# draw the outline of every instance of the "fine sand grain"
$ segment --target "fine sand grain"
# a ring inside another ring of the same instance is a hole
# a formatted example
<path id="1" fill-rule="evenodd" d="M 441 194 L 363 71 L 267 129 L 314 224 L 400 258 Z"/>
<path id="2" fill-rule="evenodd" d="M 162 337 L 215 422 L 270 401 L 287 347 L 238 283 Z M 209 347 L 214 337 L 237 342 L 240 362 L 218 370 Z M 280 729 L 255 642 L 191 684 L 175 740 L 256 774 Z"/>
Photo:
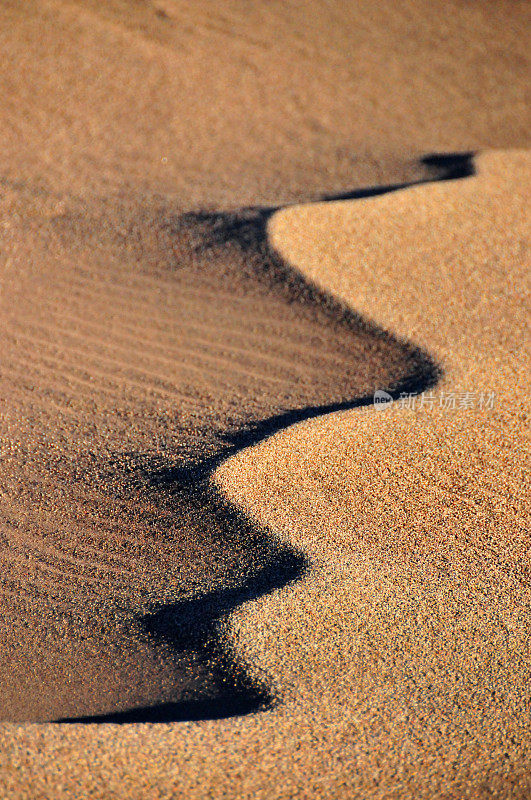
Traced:
<path id="1" fill-rule="evenodd" d="M 529 689 L 528 314 L 530 160 L 525 146 L 528 5 L 520 2 L 383 3 L 199 2 L 0 0 L 0 41 L 7 68 L 0 78 L 0 317 L 0 606 L 0 793 L 1 797 L 524 798 L 531 793 Z M 395 402 L 375 409 L 374 390 L 386 391 Z"/>

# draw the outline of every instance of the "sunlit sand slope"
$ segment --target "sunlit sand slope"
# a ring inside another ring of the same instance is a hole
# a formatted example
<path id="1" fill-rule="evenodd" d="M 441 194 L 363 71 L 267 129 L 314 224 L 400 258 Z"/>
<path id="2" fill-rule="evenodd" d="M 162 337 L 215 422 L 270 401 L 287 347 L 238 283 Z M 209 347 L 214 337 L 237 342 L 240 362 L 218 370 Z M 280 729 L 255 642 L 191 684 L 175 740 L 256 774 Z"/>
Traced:
<path id="1" fill-rule="evenodd" d="M 290 263 L 383 325 L 430 348 L 446 372 L 433 393 L 396 403 L 394 409 L 352 412 L 293 428 L 225 465 L 217 474 L 221 486 L 259 519 L 312 556 L 315 570 L 287 597 L 267 600 L 249 616 L 242 615 L 238 632 L 256 659 L 283 677 L 288 696 L 301 711 L 299 735 L 320 743 L 305 750 L 314 767 L 326 751 L 339 776 L 320 780 L 312 791 L 350 786 L 355 796 L 485 796 L 524 797 L 529 790 L 529 466 L 527 350 L 529 243 L 526 200 L 530 185 L 530 159 L 525 153 L 495 153 L 477 158 L 477 177 L 460 182 L 417 188 L 364 202 L 298 207 L 280 212 L 269 224 L 270 242 Z M 262 624 L 263 645 L 258 649 L 248 634 Z M 303 704 L 310 710 L 308 722 L 302 723 Z"/>

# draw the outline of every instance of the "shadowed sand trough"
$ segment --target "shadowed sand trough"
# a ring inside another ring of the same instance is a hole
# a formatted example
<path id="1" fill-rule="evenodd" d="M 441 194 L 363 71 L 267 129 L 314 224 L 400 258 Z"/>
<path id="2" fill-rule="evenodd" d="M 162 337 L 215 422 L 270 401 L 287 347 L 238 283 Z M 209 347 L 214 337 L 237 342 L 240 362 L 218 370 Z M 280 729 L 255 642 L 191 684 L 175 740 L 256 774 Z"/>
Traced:
<path id="1" fill-rule="evenodd" d="M 418 393 L 435 381 L 438 369 L 423 352 L 369 324 L 308 283 L 269 251 L 264 229 L 271 210 L 250 209 L 241 213 L 173 216 L 166 211 L 151 219 L 106 219 L 106 236 L 93 239 L 99 225 L 80 211 L 51 216 L 32 232 L 31 255 L 46 247 L 48 268 L 37 275 L 19 259 L 11 261 L 6 277 L 14 294 L 4 293 L 3 380 L 11 417 L 29 420 L 15 438 L 6 424 L 4 438 L 10 456 L 3 465 L 5 524 L 13 531 L 3 550 L 2 717 L 16 719 L 99 718 L 109 721 L 163 721 L 244 713 L 272 701 L 267 685 L 249 680 L 218 637 L 223 620 L 236 605 L 294 579 L 304 567 L 304 558 L 253 526 L 214 491 L 209 479 L 215 467 L 242 448 L 294 422 L 371 402 L 375 390 Z M 467 176 L 472 170 L 468 155 L 426 160 L 441 177 Z M 148 236 L 151 240 L 151 265 L 135 259 Z M 12 188 L 7 195 L 23 217 L 21 193 Z M 72 255 L 83 249 L 83 270 L 77 269 Z M 359 192 L 361 197 L 385 192 L 385 186 Z"/>

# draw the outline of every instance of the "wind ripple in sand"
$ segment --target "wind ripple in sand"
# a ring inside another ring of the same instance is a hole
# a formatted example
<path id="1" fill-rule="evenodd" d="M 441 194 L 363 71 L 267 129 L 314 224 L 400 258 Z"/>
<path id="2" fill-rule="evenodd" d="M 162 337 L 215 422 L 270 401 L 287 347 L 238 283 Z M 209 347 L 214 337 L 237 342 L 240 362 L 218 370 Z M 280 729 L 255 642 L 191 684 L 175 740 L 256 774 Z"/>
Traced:
<path id="1" fill-rule="evenodd" d="M 263 533 L 219 497 L 208 482 L 212 470 L 237 450 L 295 421 L 369 402 L 375 389 L 418 392 L 433 382 L 438 370 L 420 350 L 394 339 L 304 281 L 267 251 L 264 227 L 270 212 L 176 216 L 161 208 L 151 215 L 128 208 L 108 210 L 104 220 L 94 219 L 81 207 L 55 213 L 53 198 L 36 201 L 28 190 L 13 188 L 3 195 L 13 247 L 4 271 L 2 364 L 4 457 L 2 467 L 3 591 L 1 714 L 10 719 L 104 718 L 117 721 L 177 719 L 238 713 L 259 707 L 269 700 L 268 688 L 244 675 L 218 637 L 220 626 L 232 607 L 298 576 L 305 559 Z M 449 157 L 441 162 L 451 177 L 470 170 L 468 157 Z"/>

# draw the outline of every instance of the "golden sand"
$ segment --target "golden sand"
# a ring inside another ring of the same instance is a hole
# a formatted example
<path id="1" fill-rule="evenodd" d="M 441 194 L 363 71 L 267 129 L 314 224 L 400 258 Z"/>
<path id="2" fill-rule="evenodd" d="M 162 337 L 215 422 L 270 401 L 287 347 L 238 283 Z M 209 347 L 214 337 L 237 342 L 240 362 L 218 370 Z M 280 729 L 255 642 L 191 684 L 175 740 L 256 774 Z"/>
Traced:
<path id="1" fill-rule="evenodd" d="M 0 2 L 0 38 L 9 69 L 0 78 L 2 261 L 0 381 L 2 571 L 0 793 L 4 797 L 525 798 L 531 791 L 529 719 L 529 556 L 527 398 L 529 156 L 522 150 L 490 150 L 473 157 L 475 176 L 415 186 L 381 196 L 322 203 L 313 201 L 370 187 L 445 177 L 442 163 L 419 160 L 428 153 L 525 146 L 527 131 L 525 34 L 530 8 L 521 2 L 420 4 L 316 2 L 295 3 L 73 2 Z M 174 722 L 111 724 L 33 722 L 161 706 Z M 252 713 L 208 719 L 208 707 L 239 695 Z M 369 402 L 375 388 L 395 392 L 395 403 L 377 410 Z M 353 401 L 362 407 L 318 416 Z M 257 711 L 264 686 L 270 705 Z M 262 586 L 246 600 L 245 586 Z"/>
<path id="2" fill-rule="evenodd" d="M 241 607 L 231 617 L 230 634 L 247 663 L 274 680 L 281 702 L 272 710 L 238 720 L 157 726 L 12 728 L 9 749 L 38 788 L 44 775 L 56 773 L 49 760 L 54 753 L 88 752 L 87 762 L 60 770 L 71 791 L 78 782 L 110 796 L 151 790 L 156 797 L 176 793 L 218 796 L 482 796 L 527 796 L 529 753 L 527 701 L 529 671 L 527 519 L 523 508 L 524 432 L 525 398 L 519 378 L 523 316 L 526 173 L 530 161 L 520 153 L 479 157 L 477 177 L 460 182 L 409 189 L 389 197 L 317 207 L 301 206 L 279 214 L 270 225 L 271 240 L 303 271 L 359 305 L 358 286 L 374 286 L 373 298 L 364 301 L 377 318 L 388 313 L 392 325 L 415 326 L 416 336 L 432 335 L 447 376 L 434 392 L 495 390 L 494 409 L 421 409 L 355 410 L 296 426 L 229 460 L 215 475 L 224 492 L 270 531 L 310 556 L 312 567 L 306 577 L 285 589 Z M 379 293 L 371 264 L 361 283 L 352 264 L 352 248 L 374 253 L 370 240 L 383 235 L 370 224 L 380 205 L 387 205 L 387 219 L 401 245 Z M 418 309 L 426 296 L 414 278 L 419 225 L 431 207 L 430 230 L 438 232 L 422 252 L 433 273 L 451 269 L 461 290 L 456 300 L 446 281 L 434 282 L 424 316 Z M 450 334 L 467 329 L 469 345 L 456 349 Z M 446 326 L 450 310 L 453 330 L 435 337 L 437 318 Z M 416 303 L 397 305 L 398 292 L 416 297 Z M 499 322 L 498 333 L 484 325 L 484 315 Z M 90 770 L 93 758 L 100 764 L 97 775 Z M 312 263 L 317 240 L 321 257 Z M 508 391 L 507 379 L 520 391 Z"/>
<path id="3" fill-rule="evenodd" d="M 529 789 L 529 492 L 529 451 L 526 366 L 529 241 L 526 208 L 531 174 L 529 157 L 522 153 L 496 153 L 477 158 L 478 177 L 462 182 L 418 188 L 363 202 L 300 207 L 281 212 L 270 223 L 270 238 L 277 250 L 303 272 L 379 322 L 432 347 L 445 369 L 445 379 L 436 387 L 434 407 L 419 397 L 414 408 L 349 412 L 292 428 L 224 465 L 215 476 L 229 497 L 241 503 L 263 524 L 310 555 L 314 567 L 308 577 L 285 594 L 238 614 L 235 633 L 251 657 L 275 673 L 292 705 L 290 724 L 299 711 L 300 736 L 308 739 L 317 781 L 325 749 L 331 765 L 321 778 L 322 796 L 338 794 L 341 786 L 353 796 L 482 796 L 490 792 L 506 797 L 526 796 Z M 475 399 L 475 409 L 459 408 L 459 394 L 467 389 Z M 495 392 L 494 407 L 479 408 L 480 392 Z M 458 408 L 438 408 L 439 402 L 449 403 L 455 393 Z M 307 708 L 312 708 L 312 721 L 302 722 Z"/>

